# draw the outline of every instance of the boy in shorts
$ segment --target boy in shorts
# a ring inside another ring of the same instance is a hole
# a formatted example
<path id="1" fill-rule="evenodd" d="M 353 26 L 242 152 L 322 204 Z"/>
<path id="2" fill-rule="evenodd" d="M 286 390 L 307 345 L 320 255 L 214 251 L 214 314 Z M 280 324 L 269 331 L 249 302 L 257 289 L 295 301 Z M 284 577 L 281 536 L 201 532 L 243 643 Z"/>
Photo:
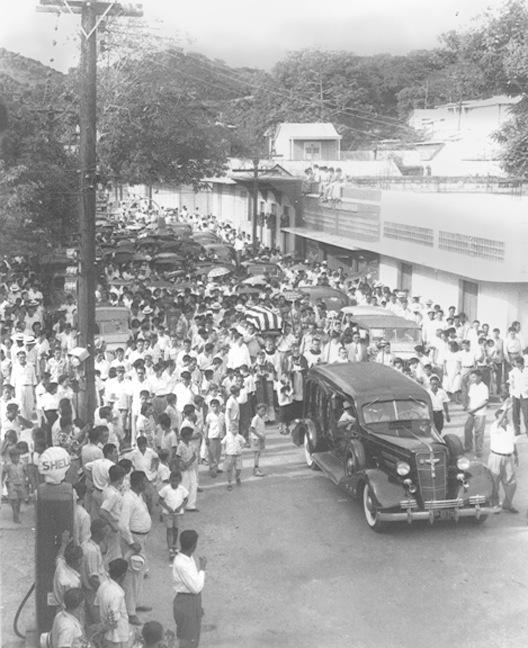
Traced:
<path id="1" fill-rule="evenodd" d="M 162 513 L 166 527 L 166 536 L 169 553 L 169 561 L 172 561 L 176 553 L 179 528 L 182 522 L 184 509 L 187 502 L 189 493 L 181 484 L 182 476 L 180 471 L 175 470 L 170 473 L 169 483 L 164 485 L 159 491 L 159 501 L 162 508 Z"/>
<path id="2" fill-rule="evenodd" d="M 254 464 L 253 475 L 260 477 L 264 476 L 264 474 L 259 467 L 259 462 L 261 453 L 265 448 L 265 417 L 267 410 L 267 405 L 263 403 L 258 403 L 255 416 L 252 418 L 250 426 L 250 432 L 251 444 L 254 451 Z"/>
<path id="3" fill-rule="evenodd" d="M 26 496 L 26 471 L 23 464 L 20 461 L 20 451 L 16 448 L 9 449 L 9 457 L 10 461 L 5 465 L 3 474 L 7 489 L 7 496 L 13 512 L 13 522 L 17 524 L 21 524 L 20 515 L 21 504 Z"/>
<path id="4" fill-rule="evenodd" d="M 233 488 L 232 484 L 233 468 L 235 471 L 235 476 L 237 485 L 241 486 L 242 456 L 242 451 L 246 444 L 245 438 L 237 431 L 232 429 L 228 429 L 221 442 L 224 447 L 225 453 L 224 470 L 226 471 L 228 483 L 227 490 L 231 491 Z"/>

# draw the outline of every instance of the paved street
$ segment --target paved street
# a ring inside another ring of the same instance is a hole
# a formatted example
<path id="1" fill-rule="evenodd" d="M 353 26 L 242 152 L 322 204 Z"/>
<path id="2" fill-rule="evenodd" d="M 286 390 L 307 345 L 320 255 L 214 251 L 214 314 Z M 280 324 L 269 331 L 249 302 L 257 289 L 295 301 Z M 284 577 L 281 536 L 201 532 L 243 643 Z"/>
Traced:
<path id="1" fill-rule="evenodd" d="M 524 646 L 528 629 L 528 566 L 525 558 L 528 536 L 525 513 L 528 502 L 528 440 L 520 444 L 520 486 L 515 500 L 522 514 L 495 516 L 479 527 L 470 523 L 399 526 L 380 536 L 366 528 L 359 505 L 350 501 L 325 477 L 304 467 L 302 451 L 271 429 L 266 459 L 262 464 L 266 478 L 249 478 L 251 458 L 247 455 L 244 484 L 229 494 L 223 481 L 203 477 L 204 492 L 199 499 L 200 514 L 187 516 L 185 527 L 195 527 L 200 534 L 200 552 L 209 558 L 205 600 L 203 647 L 311 647 L 397 648 L 410 645 L 420 647 L 515 648 Z M 13 530 L 8 507 L 2 506 L 3 646 L 15 645 L 10 627 L 16 606 L 31 582 L 33 546 L 30 526 Z M 157 524 L 150 542 L 151 571 L 146 583 L 147 602 L 156 612 L 141 615 L 172 627 L 170 569 L 164 545 L 164 528 Z M 452 429 L 461 430 L 462 412 L 455 415 Z"/>

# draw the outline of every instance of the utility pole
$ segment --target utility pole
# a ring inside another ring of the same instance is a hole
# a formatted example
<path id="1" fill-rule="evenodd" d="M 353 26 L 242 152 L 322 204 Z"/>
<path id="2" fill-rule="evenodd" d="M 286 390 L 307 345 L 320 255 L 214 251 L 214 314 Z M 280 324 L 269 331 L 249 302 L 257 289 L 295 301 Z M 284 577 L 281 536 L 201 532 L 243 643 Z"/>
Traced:
<path id="1" fill-rule="evenodd" d="M 251 181 L 252 207 L 252 241 L 253 251 L 256 256 L 258 253 L 257 225 L 258 219 L 258 186 L 261 175 L 271 174 L 275 172 L 273 168 L 260 168 L 259 163 L 259 158 L 256 156 L 252 159 L 253 165 Z M 242 173 L 247 174 L 250 170 L 247 168 L 241 168 L 239 169 L 232 169 L 232 173 Z M 239 178 L 240 181 L 248 182 L 248 177 L 244 178 Z"/>
<path id="2" fill-rule="evenodd" d="M 253 252 L 255 256 L 258 254 L 257 227 L 258 213 L 258 189 L 259 167 L 259 160 L 257 156 L 253 160 L 253 207 L 252 230 L 252 238 Z"/>
<path id="3" fill-rule="evenodd" d="M 81 40 L 80 73 L 80 112 L 79 116 L 80 132 L 80 176 L 81 192 L 79 222 L 80 244 L 80 262 L 78 288 L 78 307 L 79 345 L 89 351 L 89 355 L 84 364 L 84 390 L 80 391 L 81 419 L 85 421 L 91 420 L 96 404 L 94 362 L 95 310 L 96 271 L 95 264 L 95 226 L 96 204 L 96 112 L 97 46 L 97 9 L 92 3 L 86 2 L 82 5 L 81 21 L 82 33 Z"/>
<path id="4" fill-rule="evenodd" d="M 95 234 L 97 167 L 96 146 L 97 56 L 97 29 L 101 21 L 107 16 L 143 16 L 142 4 L 126 4 L 112 0 L 105 1 L 91 0 L 40 0 L 38 11 L 55 13 L 59 12 L 81 14 L 80 98 L 79 124 L 80 128 L 80 199 L 79 222 L 80 246 L 79 258 L 80 262 L 78 282 L 78 310 L 79 346 L 88 350 L 89 355 L 84 364 L 84 383 L 80 390 L 80 416 L 85 422 L 92 421 L 96 403 L 94 361 L 96 267 L 95 266 Z"/>

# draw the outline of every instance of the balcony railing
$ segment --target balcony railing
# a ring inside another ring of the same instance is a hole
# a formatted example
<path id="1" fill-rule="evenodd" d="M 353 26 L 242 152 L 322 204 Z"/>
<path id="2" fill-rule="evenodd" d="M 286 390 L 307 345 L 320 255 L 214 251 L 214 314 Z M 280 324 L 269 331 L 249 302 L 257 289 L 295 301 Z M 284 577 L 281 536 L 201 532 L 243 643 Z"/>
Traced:
<path id="1" fill-rule="evenodd" d="M 400 177 L 372 177 L 354 178 L 347 181 L 344 187 L 344 196 L 348 187 L 374 187 L 384 190 L 394 190 L 444 193 L 486 193 L 520 195 L 526 195 L 528 191 L 528 182 L 515 178 L 505 178 L 490 176 L 484 176 L 480 177 L 474 176 L 448 177 L 434 176 L 404 176 Z"/>
<path id="2" fill-rule="evenodd" d="M 521 179 L 503 178 L 490 176 L 482 177 L 471 176 L 455 177 L 421 176 L 383 177 L 373 176 L 371 177 L 359 177 L 348 179 L 342 184 L 341 191 L 342 196 L 346 197 L 348 188 L 369 187 L 384 190 L 394 190 L 445 193 L 482 193 L 505 194 L 519 196 L 528 194 L 528 182 Z M 322 192 L 322 183 L 303 182 L 303 194 L 318 195 Z"/>

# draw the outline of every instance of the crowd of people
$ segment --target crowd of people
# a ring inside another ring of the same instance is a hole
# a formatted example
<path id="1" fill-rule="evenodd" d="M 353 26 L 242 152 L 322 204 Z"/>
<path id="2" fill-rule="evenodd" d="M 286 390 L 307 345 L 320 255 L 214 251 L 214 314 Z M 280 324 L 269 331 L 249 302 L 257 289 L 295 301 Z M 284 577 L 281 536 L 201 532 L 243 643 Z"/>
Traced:
<path id="1" fill-rule="evenodd" d="M 20 522 L 22 503 L 30 501 L 39 482 L 38 457 L 49 446 L 62 446 L 72 456 L 68 480 L 73 483 L 76 498 L 73 535 L 65 534 L 57 561 L 54 592 L 58 611 L 51 635 L 53 648 L 65 648 L 74 634 L 84 637 L 88 627 L 99 628 L 104 645 L 126 644 L 131 627 L 143 625 L 137 613 L 144 611 L 143 580 L 148 567 L 148 534 L 160 518 L 164 524 L 175 592 L 174 615 L 181 647 L 198 646 L 205 559 L 193 560 L 199 535 L 192 529 L 181 530 L 199 510 L 201 472 L 207 469 L 212 479 L 224 480 L 229 493 L 243 485 L 245 460 L 250 457 L 252 476 L 263 477 L 260 463 L 272 425 L 287 435 L 293 422 L 302 416 L 305 378 L 309 368 L 320 363 L 383 362 L 422 384 L 430 392 L 437 431 L 442 432 L 452 402 L 466 409 L 465 450 L 482 457 L 487 405 L 492 397 L 506 401 L 492 427 L 490 469 L 505 488 L 504 509 L 514 511 L 512 500 L 515 487 L 515 438 L 528 423 L 528 354 L 519 322 L 514 322 L 505 334 L 488 323 L 471 322 L 453 306 L 439 304 L 384 285 L 367 276 L 350 278 L 344 268 L 330 268 L 325 261 L 301 262 L 276 250 L 261 249 L 260 259 L 278 264 L 281 272 L 252 287 L 232 267 L 222 272 L 203 271 L 204 257 L 186 258 L 184 268 L 174 271 L 161 270 L 145 258 L 102 264 L 96 294 L 97 304 L 125 306 L 130 312 L 130 338 L 124 346 L 109 351 L 102 336 L 98 336 L 95 363 L 97 408 L 89 421 L 78 417 L 78 387 L 83 371 L 73 351 L 78 345 L 75 295 L 65 295 L 57 311 L 46 309 L 38 273 L 21 258 L 5 260 L 1 269 L 0 316 L 2 323 L 0 421 L 3 494 L 12 507 L 14 522 Z M 312 303 L 298 291 L 313 284 L 341 289 L 356 304 L 382 307 L 420 324 L 423 338 L 411 359 L 394 357 L 388 340 L 369 345 L 361 333 L 328 311 L 323 301 Z M 247 237 L 213 217 L 183 209 L 177 217 L 198 232 L 209 232 L 233 247 L 240 258 L 253 258 Z M 98 245 L 112 247 L 130 224 L 131 214 L 125 209 L 112 226 L 98 233 Z M 269 336 L 246 313 L 259 308 L 280 316 L 281 331 Z M 160 624 L 144 624 L 144 645 L 156 645 Z M 143 226 L 150 215 L 134 213 L 135 223 Z M 506 438 L 509 417 L 513 420 L 512 434 Z M 137 227 L 128 231 L 133 239 L 141 229 Z"/>

